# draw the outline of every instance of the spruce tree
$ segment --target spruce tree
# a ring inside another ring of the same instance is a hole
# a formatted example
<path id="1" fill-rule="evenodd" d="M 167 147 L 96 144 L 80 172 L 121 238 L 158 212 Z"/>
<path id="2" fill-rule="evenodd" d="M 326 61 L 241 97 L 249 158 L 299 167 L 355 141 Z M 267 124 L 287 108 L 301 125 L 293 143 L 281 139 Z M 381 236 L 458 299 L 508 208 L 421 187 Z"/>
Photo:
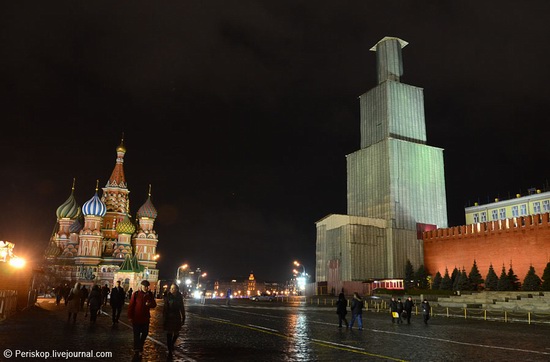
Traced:
<path id="1" fill-rule="evenodd" d="M 442 277 L 439 271 L 438 271 L 435 276 L 433 280 L 432 287 L 433 290 L 439 290 L 441 285 L 442 279 Z"/>
<path id="2" fill-rule="evenodd" d="M 485 289 L 488 290 L 494 291 L 498 290 L 498 283 L 499 279 L 495 272 L 491 262 L 485 281 Z"/>
<path id="3" fill-rule="evenodd" d="M 497 286 L 497 290 L 500 291 L 507 291 L 512 290 L 512 286 L 511 285 L 510 280 L 507 276 L 505 268 L 503 264 L 501 274 L 498 281 Z"/>
<path id="4" fill-rule="evenodd" d="M 405 289 L 414 288 L 416 285 L 415 280 L 414 269 L 412 264 L 408 258 L 406 263 L 405 270 L 405 281 L 404 283 Z"/>
<path id="5" fill-rule="evenodd" d="M 458 280 L 460 275 L 460 271 L 455 267 L 451 275 L 452 285 L 452 290 L 455 291 L 457 290 L 458 284 Z"/>
<path id="6" fill-rule="evenodd" d="M 478 290 L 481 284 L 483 284 L 483 280 L 477 266 L 476 262 L 475 258 L 470 272 L 468 277 L 471 284 L 471 288 L 469 289 L 476 291 Z"/>
<path id="7" fill-rule="evenodd" d="M 458 278 L 457 286 L 457 290 L 459 291 L 463 291 L 470 290 L 470 282 L 465 270 L 464 266 Z"/>
<path id="8" fill-rule="evenodd" d="M 517 291 L 515 290 L 520 290 L 521 286 L 521 285 L 518 278 L 515 274 L 513 270 L 512 265 L 510 265 L 507 276 L 510 282 L 510 283 L 512 290 Z"/>
<path id="9" fill-rule="evenodd" d="M 522 290 L 527 291 L 539 291 L 541 287 L 542 282 L 540 278 L 535 272 L 535 268 L 531 265 L 522 285 Z"/>
<path id="10" fill-rule="evenodd" d="M 428 289 L 427 273 L 424 267 L 424 265 L 421 265 L 418 269 L 415 276 L 416 276 L 416 280 L 420 289 Z"/>
<path id="11" fill-rule="evenodd" d="M 440 290 L 448 290 L 448 291 L 452 290 L 452 281 L 449 275 L 448 270 L 446 267 L 445 272 L 445 273 L 440 285 Z"/>
<path id="12" fill-rule="evenodd" d="M 543 282 L 542 281 L 541 289 L 544 291 L 550 291 L 550 261 L 546 266 L 544 270 L 542 278 Z"/>

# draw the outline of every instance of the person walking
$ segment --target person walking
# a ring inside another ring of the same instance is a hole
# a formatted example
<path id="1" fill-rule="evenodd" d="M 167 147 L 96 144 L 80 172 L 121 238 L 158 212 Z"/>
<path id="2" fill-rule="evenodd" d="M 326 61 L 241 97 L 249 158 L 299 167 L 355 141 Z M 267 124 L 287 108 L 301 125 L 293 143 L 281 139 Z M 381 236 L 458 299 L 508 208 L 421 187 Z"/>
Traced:
<path id="1" fill-rule="evenodd" d="M 110 290 L 108 284 L 105 284 L 101 289 L 102 305 L 107 305 L 108 297 L 110 293 Z"/>
<path id="2" fill-rule="evenodd" d="M 424 301 L 422 303 L 422 311 L 424 323 L 427 325 L 430 318 L 430 316 L 431 308 L 429 303 L 425 298 Z"/>
<path id="3" fill-rule="evenodd" d="M 232 291 L 230 287 L 227 291 L 226 298 L 226 305 L 229 306 L 230 306 L 230 302 L 232 294 Z"/>
<path id="4" fill-rule="evenodd" d="M 140 290 L 134 292 L 130 300 L 128 311 L 128 318 L 132 324 L 134 340 L 134 358 L 139 358 L 142 354 L 145 341 L 149 332 L 150 314 L 150 309 L 155 308 L 156 306 L 156 302 L 152 294 L 149 290 L 150 283 L 146 280 L 143 280 L 140 285 Z"/>
<path id="5" fill-rule="evenodd" d="M 170 287 L 170 291 L 164 296 L 163 323 L 163 327 L 166 332 L 169 356 L 171 359 L 173 352 L 175 343 L 178 337 L 180 331 L 185 321 L 185 313 L 183 296 L 180 292 L 177 284 L 173 283 Z"/>
<path id="6" fill-rule="evenodd" d="M 62 295 L 64 302 L 65 306 L 67 306 L 68 302 L 68 297 L 70 293 L 71 289 L 69 285 L 66 283 L 65 283 L 62 288 Z"/>
<path id="7" fill-rule="evenodd" d="M 414 306 L 414 301 L 413 303 L 412 297 L 409 296 L 405 302 L 404 305 L 404 310 L 406 314 L 407 324 L 411 324 L 410 323 L 412 312 L 412 310 Z"/>
<path id="8" fill-rule="evenodd" d="M 402 317 L 401 319 L 404 308 L 404 306 L 400 298 L 398 298 L 397 303 L 397 322 L 398 324 L 402 324 L 403 322 Z"/>
<path id="9" fill-rule="evenodd" d="M 94 285 L 89 295 L 88 299 L 87 308 L 90 314 L 90 322 L 95 323 L 97 319 L 98 314 L 99 314 L 103 299 L 101 293 L 100 287 L 98 285 Z"/>
<path id="10" fill-rule="evenodd" d="M 56 299 L 56 305 L 59 306 L 61 299 L 63 295 L 63 287 L 60 283 L 57 287 L 55 287 L 54 291 Z"/>
<path id="11" fill-rule="evenodd" d="M 389 306 L 392 319 L 392 323 L 395 323 L 398 317 L 398 307 L 397 302 L 395 299 L 395 297 L 392 297 Z"/>
<path id="12" fill-rule="evenodd" d="M 130 300 L 130 299 L 133 294 L 133 289 L 130 287 L 128 291 L 127 296 L 128 300 Z"/>
<path id="13" fill-rule="evenodd" d="M 115 287 L 113 287 L 110 293 L 110 302 L 112 309 L 112 321 L 113 325 L 118 323 L 119 318 L 124 304 L 126 292 L 124 290 L 121 286 L 121 281 L 117 281 Z"/>
<path id="14" fill-rule="evenodd" d="M 78 281 L 73 288 L 69 290 L 67 297 L 67 302 L 68 318 L 68 322 L 70 322 L 72 316 L 73 323 L 77 323 L 76 322 L 77 315 L 80 310 L 80 301 L 81 289 L 81 285 Z"/>
<path id="15" fill-rule="evenodd" d="M 363 305 L 364 303 L 362 299 L 357 292 L 354 292 L 354 295 L 351 304 L 352 317 L 350 323 L 349 327 L 351 330 L 354 324 L 355 320 L 357 320 L 358 324 L 358 330 L 363 330 L 362 313 Z"/>
<path id="16" fill-rule="evenodd" d="M 336 312 L 338 315 L 339 321 L 338 319 L 339 324 L 338 328 L 342 328 L 342 320 L 345 324 L 346 328 L 350 328 L 348 322 L 346 318 L 347 312 L 347 300 L 345 297 L 344 293 L 340 293 L 338 297 L 338 299 L 336 303 L 336 308 L 337 306 Z"/>
<path id="17" fill-rule="evenodd" d="M 82 310 L 84 309 L 84 305 L 89 294 L 89 292 L 85 285 L 83 285 L 81 289 L 80 302 L 80 309 Z"/>

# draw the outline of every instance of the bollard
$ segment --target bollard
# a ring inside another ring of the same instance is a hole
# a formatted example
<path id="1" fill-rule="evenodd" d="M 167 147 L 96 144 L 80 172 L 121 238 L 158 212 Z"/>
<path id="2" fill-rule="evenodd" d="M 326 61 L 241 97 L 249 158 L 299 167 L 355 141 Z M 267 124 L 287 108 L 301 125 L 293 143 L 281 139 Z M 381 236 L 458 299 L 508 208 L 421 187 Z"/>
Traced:
<path id="1" fill-rule="evenodd" d="M 484 310 L 484 320 L 487 320 L 487 310 Z"/>
<path id="2" fill-rule="evenodd" d="M 448 318 L 449 316 L 449 309 L 450 308 L 446 307 L 446 312 Z"/>
<path id="3" fill-rule="evenodd" d="M 531 324 L 531 312 L 528 312 L 528 324 Z"/>
<path id="4" fill-rule="evenodd" d="M 504 311 L 504 321 L 507 322 L 507 311 Z"/>
<path id="5" fill-rule="evenodd" d="M 466 320 L 467 318 L 467 308 L 464 308 L 464 316 Z"/>

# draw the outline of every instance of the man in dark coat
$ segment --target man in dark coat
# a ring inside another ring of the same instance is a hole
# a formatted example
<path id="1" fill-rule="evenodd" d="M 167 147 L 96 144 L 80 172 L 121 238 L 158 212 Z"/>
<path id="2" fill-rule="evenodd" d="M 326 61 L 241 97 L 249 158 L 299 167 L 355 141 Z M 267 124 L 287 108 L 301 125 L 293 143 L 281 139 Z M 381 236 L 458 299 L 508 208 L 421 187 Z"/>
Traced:
<path id="1" fill-rule="evenodd" d="M 117 324 L 124 304 L 126 291 L 121 287 L 121 282 L 117 281 L 115 287 L 111 289 L 110 298 L 110 302 L 112 309 L 112 320 L 113 324 Z"/>
<path id="2" fill-rule="evenodd" d="M 143 352 L 143 347 L 149 333 L 150 313 L 150 309 L 155 308 L 156 306 L 156 302 L 153 295 L 149 290 L 150 283 L 146 280 L 142 280 L 139 291 L 134 292 L 130 300 L 128 311 L 128 318 L 132 323 L 134 339 L 134 358 L 139 358 Z"/>
<path id="3" fill-rule="evenodd" d="M 404 306 L 400 298 L 398 298 L 397 303 L 397 323 L 399 324 L 403 323 L 401 316 L 403 312 L 404 308 Z"/>
<path id="4" fill-rule="evenodd" d="M 429 319 L 430 319 L 431 308 L 429 303 L 425 298 L 422 304 L 422 311 L 424 323 L 427 324 Z"/>
<path id="5" fill-rule="evenodd" d="M 414 307 L 414 303 L 412 299 L 413 298 L 409 296 L 405 302 L 404 305 L 404 310 L 406 313 L 407 323 L 410 324 L 410 321 L 412 313 L 412 308 Z"/>
<path id="6" fill-rule="evenodd" d="M 347 301 L 345 297 L 344 293 L 340 293 L 336 305 L 337 309 L 336 312 L 339 318 L 339 327 L 337 328 L 342 328 L 342 320 L 345 324 L 346 328 L 350 327 L 346 318 L 347 310 Z"/>

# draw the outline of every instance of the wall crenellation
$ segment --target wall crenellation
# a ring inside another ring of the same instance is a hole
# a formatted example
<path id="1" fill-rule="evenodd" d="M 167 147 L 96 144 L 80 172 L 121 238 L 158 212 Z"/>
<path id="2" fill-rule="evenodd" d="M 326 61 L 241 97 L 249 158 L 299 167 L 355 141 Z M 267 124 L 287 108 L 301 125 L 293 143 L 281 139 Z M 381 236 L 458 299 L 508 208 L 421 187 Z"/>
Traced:
<path id="1" fill-rule="evenodd" d="M 443 238 L 454 238 L 475 237 L 480 235 L 484 235 L 496 233 L 509 232 L 539 228 L 546 228 L 550 227 L 550 213 L 545 213 L 539 214 L 510 218 L 474 224 L 457 226 L 448 228 L 437 229 L 429 231 L 423 232 L 423 240 L 425 241 Z"/>

